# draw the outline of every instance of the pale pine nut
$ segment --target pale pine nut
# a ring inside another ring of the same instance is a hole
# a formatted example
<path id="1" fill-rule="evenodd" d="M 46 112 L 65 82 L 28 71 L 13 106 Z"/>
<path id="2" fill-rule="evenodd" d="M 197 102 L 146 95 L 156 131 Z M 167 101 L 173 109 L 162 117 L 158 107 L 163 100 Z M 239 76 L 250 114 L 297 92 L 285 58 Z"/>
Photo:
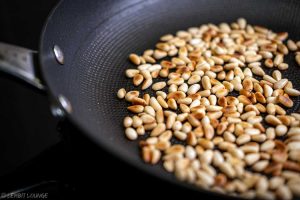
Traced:
<path id="1" fill-rule="evenodd" d="M 136 131 L 132 128 L 126 128 L 125 133 L 126 137 L 131 140 L 136 140 L 138 136 Z"/>
<path id="2" fill-rule="evenodd" d="M 132 118 L 128 116 L 124 118 L 123 122 L 123 126 L 126 128 L 130 127 L 131 125 L 132 127 L 133 122 Z"/>

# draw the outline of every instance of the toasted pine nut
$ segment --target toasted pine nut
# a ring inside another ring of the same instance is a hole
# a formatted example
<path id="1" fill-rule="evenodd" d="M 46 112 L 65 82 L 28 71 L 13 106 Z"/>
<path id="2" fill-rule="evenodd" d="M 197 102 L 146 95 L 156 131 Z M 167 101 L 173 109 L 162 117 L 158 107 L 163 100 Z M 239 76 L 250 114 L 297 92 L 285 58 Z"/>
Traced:
<path id="1" fill-rule="evenodd" d="M 138 65 L 142 62 L 141 61 L 138 55 L 134 54 L 130 54 L 129 57 L 130 60 L 133 64 Z"/>
<path id="2" fill-rule="evenodd" d="M 158 126 L 154 128 L 151 133 L 151 136 L 158 136 L 166 130 L 166 125 L 163 123 L 161 123 L 157 125 Z"/>
<path id="3" fill-rule="evenodd" d="M 283 105 L 290 108 L 290 107 L 294 107 L 292 106 L 294 105 L 292 100 L 289 98 L 285 96 L 281 95 L 278 97 L 278 101 Z"/>
<path id="4" fill-rule="evenodd" d="M 282 124 L 282 122 L 276 117 L 272 115 L 268 115 L 265 117 L 265 121 L 270 124 L 274 126 Z"/>
<path id="5" fill-rule="evenodd" d="M 166 83 L 164 82 L 158 82 L 152 85 L 152 87 L 153 90 L 159 90 L 163 89 L 166 85 Z"/>
<path id="6" fill-rule="evenodd" d="M 134 113 L 140 113 L 144 111 L 144 107 L 140 105 L 135 105 L 127 107 L 128 110 Z"/>
<path id="7" fill-rule="evenodd" d="M 169 107 L 167 103 L 164 99 L 164 98 L 160 96 L 156 96 L 158 97 L 156 98 L 158 102 L 161 106 L 161 107 L 166 108 L 168 108 Z"/>
<path id="8" fill-rule="evenodd" d="M 144 135 L 145 134 L 145 130 L 144 126 L 141 126 L 137 127 L 136 131 L 138 135 Z"/>

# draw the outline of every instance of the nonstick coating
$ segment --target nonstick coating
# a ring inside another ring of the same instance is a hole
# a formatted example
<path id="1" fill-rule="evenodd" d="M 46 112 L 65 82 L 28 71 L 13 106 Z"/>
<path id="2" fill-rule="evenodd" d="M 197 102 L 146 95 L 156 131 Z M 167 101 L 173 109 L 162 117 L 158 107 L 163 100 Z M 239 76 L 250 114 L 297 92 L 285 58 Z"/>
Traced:
<path id="1" fill-rule="evenodd" d="M 245 17 L 249 23 L 265 26 L 277 32 L 288 31 L 294 40 L 300 40 L 300 1 L 253 0 L 249 1 L 231 0 L 162 0 L 142 1 L 132 0 L 128 1 L 66 0 L 61 2 L 49 18 L 41 39 L 41 64 L 44 77 L 53 96 L 63 95 L 70 101 L 73 110 L 69 117 L 79 128 L 96 142 L 121 158 L 150 173 L 179 184 L 192 188 L 193 187 L 175 180 L 173 176 L 164 171 L 161 166 L 151 166 L 144 164 L 141 160 L 137 142 L 131 142 L 125 139 L 122 124 L 123 117 L 129 114 L 126 110 L 126 102 L 116 99 L 116 92 L 121 87 L 132 89 L 130 80 L 126 79 L 124 75 L 125 69 L 134 67 L 127 59 L 129 54 L 133 52 L 140 54 L 146 49 L 153 48 L 161 35 L 174 32 L 206 23 L 234 22 L 238 17 Z M 292 57 L 288 61 L 290 68 L 282 74 L 293 81 L 295 88 L 300 89 L 300 83 L 299 78 L 300 70 Z M 65 65 L 60 65 L 55 61 L 52 51 L 54 44 L 59 45 L 65 54 Z M 294 110 L 299 109 L 299 98 L 296 98 Z"/>

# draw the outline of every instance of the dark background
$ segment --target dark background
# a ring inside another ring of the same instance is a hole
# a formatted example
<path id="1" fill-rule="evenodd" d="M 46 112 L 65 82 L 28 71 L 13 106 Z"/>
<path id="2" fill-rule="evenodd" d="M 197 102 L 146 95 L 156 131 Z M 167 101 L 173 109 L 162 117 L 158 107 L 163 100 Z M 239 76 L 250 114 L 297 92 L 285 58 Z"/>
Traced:
<path id="1" fill-rule="evenodd" d="M 47 94 L 39 91 L 3 73 L 0 73 L 0 89 L 1 93 L 0 102 L 0 120 L 1 124 L 0 145 L 0 193 L 13 191 L 38 192 L 49 192 L 49 199 L 72 199 L 80 196 L 85 199 L 89 196 L 101 199 L 105 196 L 112 198 L 122 197 L 138 199 L 146 197 L 148 198 L 177 197 L 183 196 L 187 199 L 208 199 L 203 194 L 197 193 L 180 188 L 147 175 L 113 157 L 87 139 L 72 125 L 66 120 L 55 119 L 51 114 Z M 0 0 L 0 41 L 14 44 L 37 50 L 39 46 L 39 38 L 44 23 L 50 11 L 58 1 L 54 0 L 29 0 L 25 1 L 15 0 Z"/>
<path id="2" fill-rule="evenodd" d="M 16 81 L 2 72 L 0 75 L 0 89 L 2 93 L 0 100 L 1 111 L 0 118 L 2 129 L 0 136 L 0 156 L 1 160 L 0 171 L 0 175 L 9 172 L 26 160 L 34 156 L 41 151 L 58 141 L 58 133 L 55 132 L 55 127 L 56 121 L 51 117 L 46 95 L 38 92 L 29 87 L 24 87 L 20 81 Z M 11 1 L 5 0 L 0 2 L 0 41 L 18 45 L 33 49 L 38 51 L 40 33 L 44 22 L 51 8 L 55 5 L 56 1 Z"/>

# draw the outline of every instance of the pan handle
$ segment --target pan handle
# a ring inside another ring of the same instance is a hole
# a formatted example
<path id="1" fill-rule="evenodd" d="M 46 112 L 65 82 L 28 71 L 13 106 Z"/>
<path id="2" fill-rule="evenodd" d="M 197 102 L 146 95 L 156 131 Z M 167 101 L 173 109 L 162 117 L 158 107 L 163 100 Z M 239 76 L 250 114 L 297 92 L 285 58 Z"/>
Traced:
<path id="1" fill-rule="evenodd" d="M 17 46 L 4 43 L 0 42 L 0 71 L 2 71 L 12 75 L 21 79 L 41 90 L 44 90 L 45 88 L 44 84 L 43 84 L 38 76 L 39 75 L 38 71 L 35 67 L 37 62 L 36 63 L 37 57 L 37 52 L 32 50 Z"/>
<path id="2" fill-rule="evenodd" d="M 0 42 L 0 70 L 20 79 L 28 83 L 41 91 L 46 91 L 46 86 L 44 85 L 39 77 L 41 77 L 40 72 L 38 66 L 38 52 L 33 50 L 13 45 Z M 50 108 L 52 113 L 55 117 L 62 118 L 66 117 L 64 109 L 71 111 L 71 108 L 67 100 L 62 96 L 61 96 L 56 100 L 50 97 Z M 63 57 L 59 57 L 57 58 L 63 59 Z M 62 62 L 63 64 L 63 60 L 59 60 Z"/>

